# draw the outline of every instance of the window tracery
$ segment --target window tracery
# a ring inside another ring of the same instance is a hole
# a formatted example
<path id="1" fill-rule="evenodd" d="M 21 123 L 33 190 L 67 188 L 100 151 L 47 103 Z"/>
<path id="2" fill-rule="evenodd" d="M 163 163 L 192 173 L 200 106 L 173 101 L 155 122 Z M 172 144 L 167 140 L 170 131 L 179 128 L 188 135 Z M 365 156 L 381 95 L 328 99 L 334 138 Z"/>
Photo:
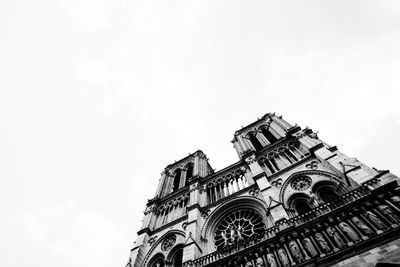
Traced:
<path id="1" fill-rule="evenodd" d="M 174 245 L 176 241 L 176 235 L 171 235 L 166 238 L 165 239 L 162 244 L 161 247 L 162 250 L 165 251 L 166 251 L 172 248 Z"/>
<path id="2" fill-rule="evenodd" d="M 235 244 L 240 241 L 245 240 L 251 237 L 264 231 L 265 225 L 260 215 L 254 211 L 250 210 L 246 210 L 242 209 L 234 212 L 229 215 L 222 220 L 221 221 L 216 228 L 214 236 L 214 244 L 218 251 L 227 246 Z"/>
<path id="3" fill-rule="evenodd" d="M 295 178 L 294 178 L 292 182 L 290 184 L 292 188 L 298 191 L 304 191 L 311 187 L 312 182 L 311 178 L 307 176 L 299 176 Z"/>

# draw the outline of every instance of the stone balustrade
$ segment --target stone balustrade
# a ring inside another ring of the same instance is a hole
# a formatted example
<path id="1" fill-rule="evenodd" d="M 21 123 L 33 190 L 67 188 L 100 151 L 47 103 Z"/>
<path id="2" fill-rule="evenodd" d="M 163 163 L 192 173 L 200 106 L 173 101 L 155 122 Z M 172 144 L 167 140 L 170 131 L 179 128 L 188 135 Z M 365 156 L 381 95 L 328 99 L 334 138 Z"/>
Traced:
<path id="1" fill-rule="evenodd" d="M 260 234 L 251 237 L 204 256 L 193 261 L 186 262 L 182 265 L 195 267 L 206 266 L 284 266 L 301 266 L 311 264 L 321 264 L 338 260 L 351 250 L 362 249 L 382 239 L 397 238 L 400 234 L 400 202 L 399 192 L 394 189 L 394 184 L 388 184 L 370 192 L 367 186 L 362 186 L 343 195 L 337 200 L 321 205 L 306 213 L 287 220 L 280 221 Z"/>

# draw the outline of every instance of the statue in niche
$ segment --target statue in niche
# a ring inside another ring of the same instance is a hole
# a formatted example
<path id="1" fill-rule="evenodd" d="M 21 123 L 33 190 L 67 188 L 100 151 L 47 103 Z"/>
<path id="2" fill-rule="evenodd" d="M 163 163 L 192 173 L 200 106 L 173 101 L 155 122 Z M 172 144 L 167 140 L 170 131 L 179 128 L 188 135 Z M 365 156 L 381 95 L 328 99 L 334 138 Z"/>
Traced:
<path id="1" fill-rule="evenodd" d="M 296 241 L 294 240 L 290 240 L 289 243 L 289 247 L 292 254 L 297 262 L 299 262 L 303 261 L 303 257 L 300 250 L 298 245 Z"/>
<path id="2" fill-rule="evenodd" d="M 289 258 L 288 257 L 286 252 L 284 248 L 279 248 L 278 251 L 278 256 L 280 260 L 283 267 L 287 267 L 290 266 Z"/>
<path id="3" fill-rule="evenodd" d="M 310 254 L 313 258 L 317 256 L 318 254 L 318 252 L 314 246 L 311 240 L 309 239 L 311 238 L 305 237 L 303 240 L 304 245 L 306 249 Z"/>
<path id="4" fill-rule="evenodd" d="M 339 225 L 339 227 L 342 231 L 350 240 L 351 241 L 358 241 L 360 238 L 356 232 L 346 223 L 344 222 L 340 222 Z"/>
<path id="5" fill-rule="evenodd" d="M 322 235 L 321 233 L 316 233 L 315 236 L 316 241 L 318 242 L 323 252 L 327 252 L 331 250 L 330 249 L 326 241 Z"/>
<path id="6" fill-rule="evenodd" d="M 334 227 L 330 226 L 329 226 L 326 231 L 327 231 L 327 234 L 334 240 L 336 244 L 339 248 L 347 246 L 343 240 L 340 236 L 339 234 Z"/>
<path id="7" fill-rule="evenodd" d="M 274 255 L 273 252 L 271 252 L 270 248 L 267 248 L 267 252 L 266 257 L 269 267 L 278 267 L 278 264 Z"/>
<path id="8" fill-rule="evenodd" d="M 392 210 L 389 206 L 382 204 L 383 205 L 379 205 L 378 208 L 382 213 L 384 215 L 393 223 L 398 223 L 400 220 L 400 219 Z"/>
<path id="9" fill-rule="evenodd" d="M 364 216 L 370 221 L 377 227 L 382 230 L 387 228 L 385 224 L 379 219 L 377 215 L 368 210 L 367 209 L 364 213 Z"/>
<path id="10" fill-rule="evenodd" d="M 265 267 L 264 261 L 263 260 L 259 255 L 258 253 L 255 253 L 256 261 L 256 267 Z"/>
<path id="11" fill-rule="evenodd" d="M 222 239 L 223 237 L 224 243 L 224 247 L 226 247 L 229 243 L 229 239 L 228 239 L 226 231 L 222 231 L 221 234 Z"/>
<path id="12" fill-rule="evenodd" d="M 244 255 L 245 267 L 254 267 L 252 261 L 247 258 L 249 257 L 245 256 Z"/>
<path id="13" fill-rule="evenodd" d="M 371 235 L 375 233 L 363 222 L 357 217 L 355 216 L 354 215 L 351 219 L 351 220 L 359 230 L 363 232 L 363 233 L 367 235 Z"/>

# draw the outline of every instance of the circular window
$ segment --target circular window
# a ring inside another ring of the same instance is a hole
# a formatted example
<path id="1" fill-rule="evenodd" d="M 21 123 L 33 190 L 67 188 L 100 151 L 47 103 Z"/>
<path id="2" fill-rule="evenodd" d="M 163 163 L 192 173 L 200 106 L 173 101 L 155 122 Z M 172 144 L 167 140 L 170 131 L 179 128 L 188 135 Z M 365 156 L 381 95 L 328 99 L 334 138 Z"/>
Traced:
<path id="1" fill-rule="evenodd" d="M 257 234 L 264 233 L 265 225 L 260 215 L 254 211 L 250 210 L 237 210 L 224 218 L 218 225 L 214 234 L 214 244 L 218 251 L 227 246 L 232 245 L 238 242 L 249 238 Z"/>
<path id="2" fill-rule="evenodd" d="M 161 247 L 163 251 L 166 251 L 172 248 L 174 245 L 176 241 L 176 235 L 171 235 L 166 238 L 165 239 L 162 244 Z"/>
<path id="3" fill-rule="evenodd" d="M 292 188 L 299 191 L 303 191 L 309 188 L 310 188 L 312 182 L 311 178 L 310 178 L 306 176 L 298 176 L 300 177 L 296 177 L 290 184 Z"/>

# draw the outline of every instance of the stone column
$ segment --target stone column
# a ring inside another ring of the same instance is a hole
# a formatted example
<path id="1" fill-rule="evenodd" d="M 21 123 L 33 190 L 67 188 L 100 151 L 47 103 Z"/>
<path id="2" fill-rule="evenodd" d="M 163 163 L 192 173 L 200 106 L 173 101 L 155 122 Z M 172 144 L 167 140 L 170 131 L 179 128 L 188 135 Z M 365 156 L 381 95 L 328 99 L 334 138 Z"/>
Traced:
<path id="1" fill-rule="evenodd" d="M 161 173 L 161 179 L 160 177 L 158 187 L 156 193 L 156 197 L 162 197 L 166 194 L 165 189 L 165 185 L 167 182 L 167 177 L 168 179 L 167 172 L 169 171 L 165 170 Z"/>

